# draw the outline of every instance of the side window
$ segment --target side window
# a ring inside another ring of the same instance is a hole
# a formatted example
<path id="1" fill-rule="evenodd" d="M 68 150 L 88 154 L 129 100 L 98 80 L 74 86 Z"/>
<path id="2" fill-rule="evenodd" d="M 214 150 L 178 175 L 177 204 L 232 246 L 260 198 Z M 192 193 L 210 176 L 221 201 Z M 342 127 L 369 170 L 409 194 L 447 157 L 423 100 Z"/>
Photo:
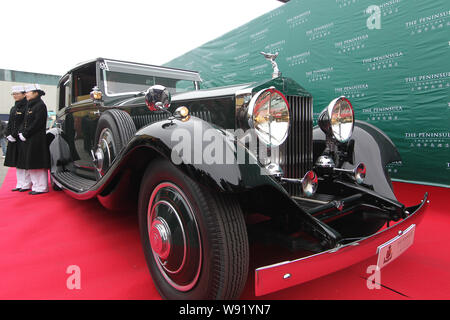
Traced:
<path id="1" fill-rule="evenodd" d="M 90 93 L 96 84 L 96 71 L 95 62 L 82 67 L 82 68 L 73 71 L 72 78 L 72 102 L 78 102 L 90 99 Z"/>

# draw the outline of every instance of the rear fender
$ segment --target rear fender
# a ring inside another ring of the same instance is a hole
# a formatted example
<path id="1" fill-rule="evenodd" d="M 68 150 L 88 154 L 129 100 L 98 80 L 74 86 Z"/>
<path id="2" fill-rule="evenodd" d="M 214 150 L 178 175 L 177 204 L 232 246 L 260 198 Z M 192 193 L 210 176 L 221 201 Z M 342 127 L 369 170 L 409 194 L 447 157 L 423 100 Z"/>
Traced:
<path id="1" fill-rule="evenodd" d="M 49 148 L 50 158 L 50 172 L 55 173 L 61 171 L 71 163 L 72 159 L 70 149 L 68 144 L 63 137 L 61 129 L 57 128 L 50 128 L 46 133 L 47 143 Z"/>

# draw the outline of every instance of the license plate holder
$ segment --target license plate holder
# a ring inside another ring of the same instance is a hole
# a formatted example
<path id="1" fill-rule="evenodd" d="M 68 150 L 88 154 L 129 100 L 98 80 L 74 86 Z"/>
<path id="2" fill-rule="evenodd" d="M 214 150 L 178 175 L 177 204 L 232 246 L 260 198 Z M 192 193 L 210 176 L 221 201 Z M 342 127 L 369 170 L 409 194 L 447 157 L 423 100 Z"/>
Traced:
<path id="1" fill-rule="evenodd" d="M 412 245 L 414 241 L 414 236 L 416 224 L 411 225 L 397 236 L 381 245 L 377 249 L 378 258 L 377 261 L 377 265 L 379 269 L 383 268 L 402 254 Z"/>

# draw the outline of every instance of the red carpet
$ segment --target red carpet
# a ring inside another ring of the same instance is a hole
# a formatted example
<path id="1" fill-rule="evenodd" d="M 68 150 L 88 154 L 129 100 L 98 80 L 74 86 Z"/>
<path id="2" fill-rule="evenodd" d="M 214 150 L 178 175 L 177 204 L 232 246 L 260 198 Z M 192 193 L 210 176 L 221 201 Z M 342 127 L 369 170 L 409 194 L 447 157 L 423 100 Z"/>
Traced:
<path id="1" fill-rule="evenodd" d="M 104 209 L 96 200 L 84 201 L 74 200 L 64 193 L 52 191 L 48 194 L 31 196 L 26 193 L 10 192 L 15 184 L 15 170 L 10 169 L 0 190 L 0 299 L 160 299 L 147 269 L 139 238 L 137 215 L 133 212 L 115 212 Z M 394 187 L 399 200 L 408 205 L 416 204 L 428 190 L 430 202 L 426 216 L 417 229 L 413 246 L 399 258 L 381 271 L 381 288 L 369 290 L 366 285 L 366 270 L 370 262 L 365 262 L 292 288 L 261 297 L 254 297 L 254 277 L 252 269 L 242 299 L 450 299 L 450 214 L 446 204 L 450 195 L 450 189 L 401 183 L 395 183 Z M 73 279 L 73 274 L 69 267 L 74 265 L 80 268 L 80 289 L 68 289 L 66 281 Z M 253 257 L 263 254 L 253 247 Z M 258 266 L 258 259 L 254 258 L 251 264 Z"/>

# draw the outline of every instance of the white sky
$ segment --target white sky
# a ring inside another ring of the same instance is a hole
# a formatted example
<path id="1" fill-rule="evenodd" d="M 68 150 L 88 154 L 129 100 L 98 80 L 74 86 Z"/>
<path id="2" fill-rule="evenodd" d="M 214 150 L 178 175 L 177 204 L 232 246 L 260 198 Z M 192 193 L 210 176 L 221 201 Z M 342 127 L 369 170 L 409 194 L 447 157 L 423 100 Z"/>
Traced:
<path id="1" fill-rule="evenodd" d="M 273 0 L 123 0 L 76 0 L 70 1 L 42 0 L 38 1 L 24 0 L 18 1 L 0 0 L 0 68 L 5 69 L 61 75 L 81 61 L 101 57 L 161 65 L 262 15 L 283 5 L 281 1 Z"/>

